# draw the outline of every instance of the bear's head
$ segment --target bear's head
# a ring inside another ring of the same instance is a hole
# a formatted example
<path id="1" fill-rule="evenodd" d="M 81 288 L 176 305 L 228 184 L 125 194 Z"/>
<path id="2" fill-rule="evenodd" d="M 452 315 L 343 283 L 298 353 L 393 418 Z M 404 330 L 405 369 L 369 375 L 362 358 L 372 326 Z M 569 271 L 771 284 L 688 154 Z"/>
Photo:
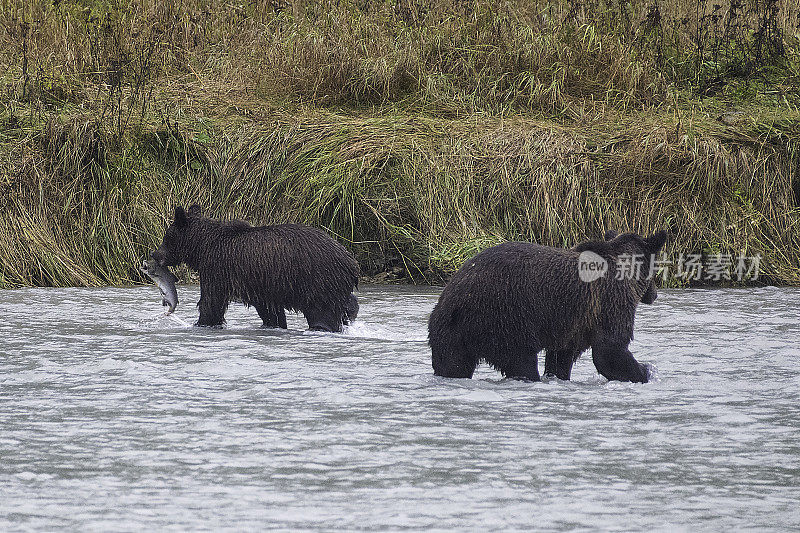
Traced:
<path id="1" fill-rule="evenodd" d="M 579 252 L 588 250 L 594 252 L 607 260 L 614 270 L 608 274 L 612 277 L 620 277 L 631 280 L 637 292 L 641 294 L 640 302 L 648 304 L 653 303 L 657 297 L 657 292 L 654 277 L 655 273 L 651 273 L 652 262 L 666 242 L 667 232 L 662 230 L 648 237 L 642 237 L 635 233 L 629 233 L 619 234 L 613 230 L 605 233 L 605 241 L 594 241 L 581 244 L 572 249 Z"/>
<path id="2" fill-rule="evenodd" d="M 612 230 L 606 232 L 605 238 L 615 251 L 614 255 L 618 256 L 627 255 L 631 257 L 641 257 L 643 261 L 640 267 L 640 277 L 646 281 L 643 294 L 640 302 L 651 305 L 657 298 L 657 290 L 655 282 L 655 272 L 651 273 L 652 262 L 666 242 L 667 236 L 667 231 L 660 231 L 648 237 L 644 238 L 635 233 L 619 234 Z"/>
<path id="3" fill-rule="evenodd" d="M 166 230 L 162 243 L 150 256 L 162 266 L 176 266 L 187 261 L 187 256 L 192 247 L 192 240 L 190 237 L 190 229 L 202 215 L 201 207 L 195 204 L 190 207 L 187 212 L 180 206 L 175 207 L 173 222 Z"/>

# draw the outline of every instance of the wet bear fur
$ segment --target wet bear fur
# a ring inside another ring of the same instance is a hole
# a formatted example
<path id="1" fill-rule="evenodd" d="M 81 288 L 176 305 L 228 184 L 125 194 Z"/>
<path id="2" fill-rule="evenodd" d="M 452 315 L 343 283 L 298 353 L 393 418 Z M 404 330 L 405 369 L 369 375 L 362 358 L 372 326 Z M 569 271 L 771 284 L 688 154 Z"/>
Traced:
<path id="1" fill-rule="evenodd" d="M 429 320 L 429 342 L 435 375 L 447 377 L 471 378 L 478 363 L 484 361 L 508 377 L 539 381 L 538 352 L 545 350 L 545 373 L 566 380 L 570 378 L 571 368 L 581 353 L 591 346 L 593 361 L 599 373 L 610 380 L 648 382 L 648 366 L 638 363 L 627 347 L 633 337 L 635 312 L 639 302 L 652 303 L 657 295 L 653 280 L 649 279 L 650 257 L 658 253 L 665 243 L 667 232 L 659 232 L 646 239 L 632 232 L 620 235 L 609 231 L 605 241 L 586 242 L 567 250 L 521 242 L 508 242 L 483 251 L 465 263 L 443 290 Z M 608 270 L 605 276 L 591 282 L 583 282 L 579 276 L 578 260 L 580 253 L 589 250 L 607 260 Z M 641 254 L 645 256 L 638 279 L 616 279 L 617 258 L 625 254 Z"/>
<path id="2" fill-rule="evenodd" d="M 203 216 L 199 206 L 193 205 L 187 213 L 181 206 L 175 209 L 173 223 L 167 228 L 162 244 L 151 256 L 163 266 L 175 266 L 184 263 L 199 273 L 201 291 L 198 326 L 222 326 L 228 303 L 236 301 L 255 307 L 265 326 L 286 328 L 285 309 L 302 312 L 312 330 L 337 331 L 357 317 L 358 303 L 353 291 L 358 286 L 359 266 L 351 253 L 321 230 L 303 225 L 289 224 L 254 227 L 243 221 L 221 221 Z"/>

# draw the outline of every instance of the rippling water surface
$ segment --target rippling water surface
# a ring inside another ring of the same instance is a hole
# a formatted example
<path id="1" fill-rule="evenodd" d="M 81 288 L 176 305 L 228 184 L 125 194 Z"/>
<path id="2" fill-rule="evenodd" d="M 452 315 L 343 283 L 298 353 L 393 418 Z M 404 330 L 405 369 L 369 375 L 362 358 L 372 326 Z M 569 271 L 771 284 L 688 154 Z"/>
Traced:
<path id="1" fill-rule="evenodd" d="M 655 305 L 639 307 L 634 355 L 657 366 L 661 380 L 645 385 L 609 383 L 595 373 L 588 353 L 575 365 L 572 382 L 521 383 L 504 379 L 482 366 L 473 380 L 448 380 L 432 376 L 425 323 L 440 290 L 414 287 L 363 287 L 359 321 L 343 334 L 308 333 L 301 316 L 289 316 L 289 331 L 262 330 L 255 310 L 236 305 L 229 310 L 226 330 L 189 328 L 196 315 L 197 287 L 179 286 L 181 302 L 174 316 L 163 318 L 155 287 L 98 289 L 36 289 L 0 291 L 0 530 L 29 529 L 134 530 L 155 529 L 526 529 L 707 530 L 800 528 L 800 290 L 791 289 L 662 291 Z"/>

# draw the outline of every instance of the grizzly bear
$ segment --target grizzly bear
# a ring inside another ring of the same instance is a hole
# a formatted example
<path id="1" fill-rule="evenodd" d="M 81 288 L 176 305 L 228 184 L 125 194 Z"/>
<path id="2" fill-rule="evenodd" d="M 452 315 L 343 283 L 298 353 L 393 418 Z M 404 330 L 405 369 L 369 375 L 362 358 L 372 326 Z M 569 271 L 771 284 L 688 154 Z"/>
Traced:
<path id="1" fill-rule="evenodd" d="M 607 379 L 646 383 L 649 376 L 648 365 L 638 363 L 627 348 L 633 336 L 635 310 L 639 302 L 652 303 L 657 295 L 650 262 L 666 242 L 666 232 L 659 232 L 645 239 L 633 232 L 620 235 L 609 231 L 605 241 L 586 242 L 571 249 L 562 249 L 521 242 L 508 242 L 483 251 L 465 263 L 446 286 L 430 316 L 429 336 L 434 372 L 437 376 L 471 378 L 478 363 L 483 360 L 507 377 L 536 381 L 540 379 L 538 353 L 545 349 L 545 373 L 568 381 L 574 361 L 590 346 L 596 370 Z M 579 269 L 586 258 L 594 260 L 599 268 L 594 276 L 580 277 Z M 638 272 L 625 267 L 627 256 Z"/>
<path id="2" fill-rule="evenodd" d="M 353 291 L 358 286 L 359 266 L 352 254 L 320 229 L 294 224 L 286 224 L 255 227 L 241 220 L 223 221 L 204 217 L 199 206 L 193 205 L 187 212 L 181 207 L 175 208 L 173 221 L 166 231 L 161 246 L 151 254 L 161 266 L 175 266 L 184 263 L 200 274 L 200 293 L 198 326 L 222 326 L 228 303 L 238 301 L 255 308 L 266 327 L 287 328 L 285 309 L 303 312 L 310 329 L 337 332 L 357 317 L 358 303 Z"/>

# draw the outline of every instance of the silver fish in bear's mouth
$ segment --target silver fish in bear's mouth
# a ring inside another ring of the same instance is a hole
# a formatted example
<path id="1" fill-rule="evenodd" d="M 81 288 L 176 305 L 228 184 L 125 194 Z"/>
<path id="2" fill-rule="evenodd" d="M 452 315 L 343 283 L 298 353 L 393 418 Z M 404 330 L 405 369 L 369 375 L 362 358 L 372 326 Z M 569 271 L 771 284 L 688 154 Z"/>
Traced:
<path id="1" fill-rule="evenodd" d="M 168 315 L 174 311 L 178 303 L 178 299 L 176 285 L 177 278 L 168 268 L 160 266 L 155 260 L 144 260 L 140 270 L 153 280 L 159 289 L 162 297 L 162 305 L 170 307 L 164 315 Z"/>

